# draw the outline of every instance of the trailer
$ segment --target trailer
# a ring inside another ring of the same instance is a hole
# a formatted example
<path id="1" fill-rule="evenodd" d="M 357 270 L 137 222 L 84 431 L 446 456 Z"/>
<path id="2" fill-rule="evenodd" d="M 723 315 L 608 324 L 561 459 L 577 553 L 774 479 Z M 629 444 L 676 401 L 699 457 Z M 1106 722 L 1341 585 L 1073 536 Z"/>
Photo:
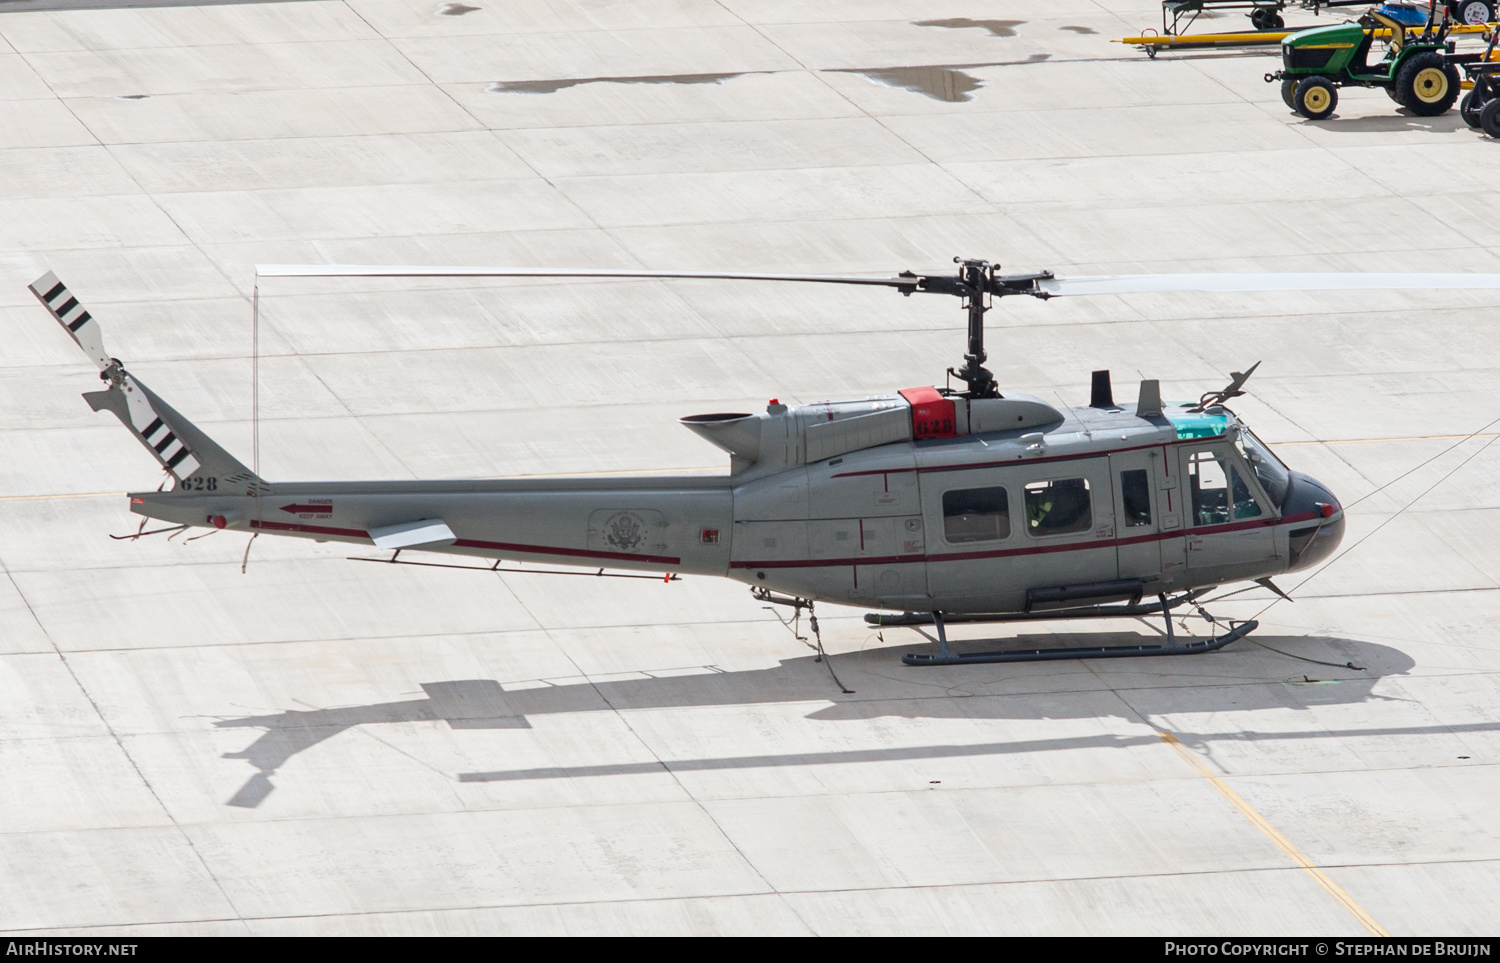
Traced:
<path id="1" fill-rule="evenodd" d="M 1255 32 L 1271 32 L 1285 27 L 1284 11 L 1291 6 L 1311 11 L 1316 17 L 1322 8 L 1369 6 L 1372 0 L 1162 0 L 1162 35 L 1170 37 L 1182 36 L 1203 13 L 1230 10 L 1245 10 Z M 1456 23 L 1466 25 L 1484 24 L 1495 21 L 1495 0 L 1440 0 Z"/>
<path id="2" fill-rule="evenodd" d="M 1286 38 L 1302 30 L 1319 28 L 1299 28 L 1294 30 L 1243 31 L 1179 36 L 1150 32 L 1113 41 L 1139 47 L 1153 60 L 1161 50 L 1174 51 L 1209 49 L 1255 48 L 1278 48 Z M 1488 36 L 1492 28 L 1489 24 L 1466 24 L 1451 28 L 1450 35 L 1464 35 L 1475 34 Z M 1376 30 L 1373 37 L 1388 42 L 1392 35 L 1391 30 Z"/>

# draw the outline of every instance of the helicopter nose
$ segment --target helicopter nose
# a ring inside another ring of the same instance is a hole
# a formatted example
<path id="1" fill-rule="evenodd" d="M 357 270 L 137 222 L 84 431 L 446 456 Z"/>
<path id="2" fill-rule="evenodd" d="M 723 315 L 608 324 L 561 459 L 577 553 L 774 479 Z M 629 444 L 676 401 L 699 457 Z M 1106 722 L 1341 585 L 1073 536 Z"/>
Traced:
<path id="1" fill-rule="evenodd" d="M 1345 528 L 1345 520 L 1341 504 L 1324 484 L 1302 473 L 1291 472 L 1291 483 L 1283 508 L 1283 517 L 1305 519 L 1305 524 L 1293 528 L 1290 533 L 1290 559 L 1289 572 L 1301 571 L 1316 565 L 1330 557 L 1341 543 Z"/>

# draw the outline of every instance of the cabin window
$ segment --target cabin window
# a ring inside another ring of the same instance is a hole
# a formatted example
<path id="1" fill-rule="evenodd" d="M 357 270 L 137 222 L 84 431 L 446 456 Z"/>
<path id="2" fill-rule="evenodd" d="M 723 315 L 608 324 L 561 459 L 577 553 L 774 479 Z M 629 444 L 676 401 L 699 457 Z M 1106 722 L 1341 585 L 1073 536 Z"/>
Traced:
<path id="1" fill-rule="evenodd" d="M 1125 527 L 1142 527 L 1151 525 L 1151 513 L 1150 490 L 1148 470 L 1124 470 L 1120 474 L 1121 491 L 1125 520 Z"/>
<path id="2" fill-rule="evenodd" d="M 1003 487 L 954 490 L 943 494 L 944 531 L 946 540 L 951 543 L 960 543 L 999 540 L 1009 537 L 1010 531 L 1007 493 Z"/>
<path id="3" fill-rule="evenodd" d="M 1031 483 L 1025 486 L 1025 498 L 1028 530 L 1032 535 L 1047 536 L 1087 532 L 1092 526 L 1089 483 L 1083 478 L 1069 478 Z"/>
<path id="4" fill-rule="evenodd" d="M 1224 456 L 1210 451 L 1192 453 L 1189 469 L 1189 478 L 1195 524 L 1200 526 L 1223 524 L 1233 521 L 1259 517 L 1262 511 L 1243 478 Z"/>

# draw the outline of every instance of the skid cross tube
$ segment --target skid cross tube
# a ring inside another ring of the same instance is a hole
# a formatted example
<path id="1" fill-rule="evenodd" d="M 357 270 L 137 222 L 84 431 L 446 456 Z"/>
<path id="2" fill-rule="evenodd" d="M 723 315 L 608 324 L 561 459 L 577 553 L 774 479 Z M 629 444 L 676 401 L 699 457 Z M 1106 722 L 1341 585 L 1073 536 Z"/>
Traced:
<path id="1" fill-rule="evenodd" d="M 1177 641 L 1171 619 L 1171 609 L 1184 602 L 1191 602 L 1197 593 L 1189 593 L 1170 601 L 1164 594 L 1158 596 L 1158 604 L 1148 607 L 1162 613 L 1166 624 L 1166 639 L 1158 644 L 1103 646 L 1016 650 L 973 653 L 956 653 L 949 648 L 942 612 L 931 612 L 931 621 L 936 630 L 938 647 L 937 654 L 906 653 L 902 657 L 903 664 L 913 666 L 954 665 L 988 663 L 1004 663 L 1195 654 L 1218 650 L 1246 636 L 1259 625 L 1253 620 L 1231 625 L 1230 632 L 1203 640 L 1184 643 Z M 1128 606 L 1138 611 L 1107 613 L 1115 617 L 1137 617 L 1146 606 Z M 1101 617 L 1104 613 L 1096 612 L 1087 615 L 1071 617 Z"/>

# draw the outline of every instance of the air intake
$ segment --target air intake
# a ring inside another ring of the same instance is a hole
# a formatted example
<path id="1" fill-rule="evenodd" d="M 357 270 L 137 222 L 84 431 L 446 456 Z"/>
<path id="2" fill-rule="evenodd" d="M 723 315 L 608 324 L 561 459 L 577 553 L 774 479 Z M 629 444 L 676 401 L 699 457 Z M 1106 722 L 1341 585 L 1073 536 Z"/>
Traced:
<path id="1" fill-rule="evenodd" d="M 1092 387 L 1090 407 L 1105 409 L 1116 408 L 1112 396 L 1112 388 L 1109 370 L 1101 370 L 1092 372 Z"/>

